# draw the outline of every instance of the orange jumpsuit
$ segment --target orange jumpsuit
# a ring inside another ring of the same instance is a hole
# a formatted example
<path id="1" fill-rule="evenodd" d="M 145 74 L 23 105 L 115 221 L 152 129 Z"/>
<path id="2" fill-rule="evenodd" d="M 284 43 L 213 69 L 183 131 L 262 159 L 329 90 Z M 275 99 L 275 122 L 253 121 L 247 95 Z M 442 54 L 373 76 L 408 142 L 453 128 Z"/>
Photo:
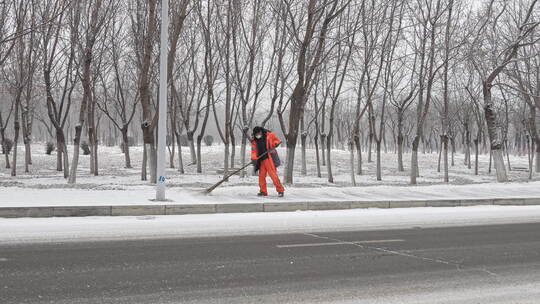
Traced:
<path id="1" fill-rule="evenodd" d="M 277 170 L 269 152 L 268 157 L 260 162 L 259 171 L 259 184 L 261 193 L 267 194 L 267 186 L 266 177 L 268 173 L 275 187 L 277 192 L 284 192 L 285 190 L 281 183 L 277 174 Z M 266 143 L 268 151 L 275 148 L 281 142 L 276 135 L 272 132 L 267 131 L 266 134 Z M 251 140 L 251 160 L 256 160 L 259 156 L 257 150 L 257 145 L 255 140 Z"/>

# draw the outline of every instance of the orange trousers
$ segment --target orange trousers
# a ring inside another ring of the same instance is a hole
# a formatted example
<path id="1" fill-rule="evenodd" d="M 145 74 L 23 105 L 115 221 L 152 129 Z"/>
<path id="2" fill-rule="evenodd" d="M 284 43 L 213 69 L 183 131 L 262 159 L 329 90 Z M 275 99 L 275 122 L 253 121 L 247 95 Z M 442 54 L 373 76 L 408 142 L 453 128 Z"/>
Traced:
<path id="1" fill-rule="evenodd" d="M 281 183 L 277 174 L 277 171 L 271 158 L 263 159 L 260 164 L 259 171 L 259 180 L 260 192 L 263 193 L 268 194 L 267 190 L 267 186 L 266 177 L 268 173 L 275 187 L 277 192 L 284 192 L 285 190 Z"/>

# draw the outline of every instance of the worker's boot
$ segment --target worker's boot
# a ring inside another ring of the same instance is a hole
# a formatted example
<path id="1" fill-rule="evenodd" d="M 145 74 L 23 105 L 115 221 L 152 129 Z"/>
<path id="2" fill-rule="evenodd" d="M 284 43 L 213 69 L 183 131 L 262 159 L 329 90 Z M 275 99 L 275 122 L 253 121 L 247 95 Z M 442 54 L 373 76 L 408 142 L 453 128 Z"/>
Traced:
<path id="1" fill-rule="evenodd" d="M 284 192 L 278 192 L 278 197 L 284 197 Z"/>
<path id="2" fill-rule="evenodd" d="M 260 192 L 256 195 L 262 197 L 264 196 L 267 196 L 267 193 Z"/>

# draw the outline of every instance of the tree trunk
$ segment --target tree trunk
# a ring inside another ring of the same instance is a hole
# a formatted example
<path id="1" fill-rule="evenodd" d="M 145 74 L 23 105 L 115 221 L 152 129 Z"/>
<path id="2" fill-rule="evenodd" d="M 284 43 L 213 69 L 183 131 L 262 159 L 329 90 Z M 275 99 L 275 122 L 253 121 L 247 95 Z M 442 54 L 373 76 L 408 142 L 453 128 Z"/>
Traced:
<path id="1" fill-rule="evenodd" d="M 230 133 L 231 149 L 230 162 L 230 166 L 231 168 L 235 168 L 235 162 L 236 150 L 236 146 L 235 137 L 233 136 L 233 132 Z"/>
<path id="2" fill-rule="evenodd" d="M 201 145 L 203 137 L 203 135 L 199 134 L 197 137 L 197 173 L 202 173 L 202 164 L 201 149 Z"/>
<path id="3" fill-rule="evenodd" d="M 157 183 L 157 159 L 155 143 L 155 137 L 154 130 L 149 123 L 146 122 L 141 125 L 143 134 L 143 140 L 145 148 L 147 159 L 147 164 L 149 168 L 150 172 L 150 183 L 154 184 Z M 145 168 L 146 171 L 146 167 Z"/>
<path id="4" fill-rule="evenodd" d="M 319 134 L 315 135 L 314 140 L 316 156 L 316 163 L 317 173 L 317 177 L 321 178 L 322 177 L 321 172 L 321 166 L 320 161 L 319 148 L 318 135 Z"/>
<path id="5" fill-rule="evenodd" d="M 384 153 L 387 154 L 388 152 L 387 144 L 386 139 L 386 128 L 383 128 L 383 138 L 382 136 L 384 148 Z"/>
<path id="6" fill-rule="evenodd" d="M 29 173 L 29 166 L 31 163 L 31 146 L 29 141 L 25 139 L 25 173 Z"/>
<path id="7" fill-rule="evenodd" d="M 441 160 L 443 151 L 442 150 L 442 145 L 440 150 L 439 148 L 438 151 L 438 161 L 437 172 L 440 173 L 441 171 Z"/>
<path id="8" fill-rule="evenodd" d="M 150 171 L 150 183 L 155 184 L 157 183 L 157 152 L 155 144 L 148 144 L 146 145 L 150 153 L 148 153 L 148 159 Z"/>
<path id="9" fill-rule="evenodd" d="M 5 167 L 6 169 L 10 169 L 10 164 L 9 153 L 7 153 L 7 148 L 5 144 L 5 139 L 6 141 L 5 134 L 5 130 L 3 127 L 0 131 L 1 138 L 2 150 L 4 152 L 5 158 Z"/>
<path id="10" fill-rule="evenodd" d="M 469 128 L 467 122 L 465 125 L 465 150 L 464 152 L 465 156 L 464 161 L 464 165 L 469 165 L 469 169 L 470 167 L 471 160 L 470 147 L 470 133 Z"/>
<path id="11" fill-rule="evenodd" d="M 187 133 L 187 138 L 189 143 L 191 159 L 191 165 L 193 165 L 197 163 L 197 158 L 195 149 L 194 136 L 193 132 L 189 131 Z"/>
<path id="12" fill-rule="evenodd" d="M 229 166 L 230 149 L 230 145 L 228 141 L 224 144 L 225 151 L 224 152 L 224 173 L 223 171 L 224 176 L 228 176 Z"/>
<path id="13" fill-rule="evenodd" d="M 94 114 L 94 105 L 95 101 L 90 99 L 88 107 L 88 143 L 90 151 L 90 173 L 96 176 L 98 175 L 97 158 L 98 157 L 97 152 L 97 140 L 96 125 L 94 119 L 95 115 Z"/>
<path id="14" fill-rule="evenodd" d="M 465 146 L 466 144 L 465 151 L 465 157 L 464 164 L 468 166 L 468 169 L 471 169 L 471 150 L 470 135 L 470 131 L 468 130 L 468 126 L 466 126 L 466 131 Z"/>
<path id="15" fill-rule="evenodd" d="M 372 161 L 372 149 L 373 135 L 371 131 L 370 131 L 369 135 L 368 150 L 368 163 L 371 163 Z"/>
<path id="16" fill-rule="evenodd" d="M 284 182 L 287 184 L 293 184 L 295 154 L 300 124 L 300 120 L 303 118 L 306 93 L 306 89 L 303 85 L 303 82 L 299 81 L 296 85 L 291 97 L 291 103 L 289 113 L 289 124 L 288 133 L 286 137 L 287 141 L 287 166 L 285 170 L 285 175 Z M 332 140 L 328 139 L 328 143 Z"/>
<path id="17" fill-rule="evenodd" d="M 94 127 L 93 132 L 92 139 L 90 140 L 91 144 L 90 146 L 91 152 L 90 158 L 91 162 L 93 168 L 92 168 L 91 172 L 94 176 L 98 176 L 99 175 L 98 156 L 98 142 L 97 137 L 96 130 Z"/>
<path id="18" fill-rule="evenodd" d="M 528 179 L 530 180 L 532 179 L 533 169 L 533 156 L 534 142 L 532 137 L 528 137 L 527 140 L 528 168 L 529 174 Z"/>
<path id="19" fill-rule="evenodd" d="M 451 148 L 452 146 L 451 155 L 451 166 L 454 167 L 455 165 L 455 156 L 456 148 L 455 139 L 453 135 L 451 138 Z"/>
<path id="20" fill-rule="evenodd" d="M 329 118 L 329 129 L 328 134 L 326 139 L 327 145 L 327 166 L 328 178 L 328 182 L 333 183 L 334 183 L 333 173 L 332 172 L 331 153 L 334 130 L 335 108 L 337 99 L 333 99 L 332 102 Z"/>
<path id="21" fill-rule="evenodd" d="M 301 135 L 301 139 L 302 149 L 301 147 L 302 161 L 301 174 L 304 176 L 308 175 L 307 174 L 307 165 L 306 146 L 307 133 L 302 133 Z"/>
<path id="22" fill-rule="evenodd" d="M 242 132 L 241 145 L 240 153 L 241 153 L 240 157 L 241 161 L 241 167 L 244 167 L 246 164 L 246 157 L 247 143 L 247 139 L 246 132 Z M 245 169 L 241 171 L 241 177 L 244 178 L 247 176 L 246 171 Z"/>
<path id="23" fill-rule="evenodd" d="M 398 135 L 398 143 L 397 147 L 398 153 L 398 171 L 400 172 L 404 172 L 403 157 L 403 137 L 400 135 Z"/>
<path id="24" fill-rule="evenodd" d="M 359 136 L 355 136 L 354 140 L 355 140 L 356 149 L 358 161 L 357 164 L 357 175 L 361 175 L 363 174 L 363 170 L 362 157 L 361 141 Z"/>
<path id="25" fill-rule="evenodd" d="M 329 132 L 327 139 L 326 144 L 327 142 L 327 154 L 326 152 L 327 160 L 327 166 L 328 182 L 330 183 L 334 183 L 333 175 L 332 171 L 331 158 L 331 153 L 332 137 L 330 133 Z"/>
<path id="26" fill-rule="evenodd" d="M 349 142 L 348 144 L 350 153 L 350 172 L 351 182 L 352 186 L 356 186 L 355 173 L 354 153 L 354 150 L 355 144 L 352 138 Z"/>
<path id="27" fill-rule="evenodd" d="M 511 171 L 511 165 L 509 155 L 508 142 L 506 139 L 504 142 L 504 149 L 507 159 L 508 172 L 509 171 Z"/>
<path id="28" fill-rule="evenodd" d="M 536 140 L 536 149 L 535 153 L 536 155 L 535 166 L 535 170 L 538 174 L 540 171 L 540 137 L 537 137 Z"/>
<path id="29" fill-rule="evenodd" d="M 11 176 L 16 176 L 17 172 L 17 162 L 18 146 L 18 142 L 20 130 L 20 126 L 18 110 L 19 105 L 17 103 L 15 106 L 16 108 L 14 116 L 14 131 L 13 150 L 12 159 L 11 172 Z"/>
<path id="30" fill-rule="evenodd" d="M 141 171 L 141 180 L 143 181 L 147 181 L 147 175 L 148 157 L 147 147 L 144 143 L 143 145 L 143 155 Z"/>
<path id="31" fill-rule="evenodd" d="M 169 166 L 172 170 L 173 169 L 175 168 L 174 161 L 176 150 L 175 137 L 175 133 L 171 131 L 169 134 L 170 134 L 169 146 L 171 147 L 169 150 Z"/>
<path id="32" fill-rule="evenodd" d="M 488 173 L 491 174 L 492 168 L 493 155 L 493 151 L 491 149 L 489 152 L 489 160 Z"/>
<path id="33" fill-rule="evenodd" d="M 500 128 L 497 124 L 497 118 L 495 110 L 494 111 L 493 106 L 491 95 L 491 83 L 484 82 L 483 85 L 484 105 L 484 109 L 486 121 L 490 142 L 490 149 L 492 152 L 494 162 L 497 175 L 497 182 L 504 182 L 508 181 L 502 150 L 501 132 Z"/>
<path id="34" fill-rule="evenodd" d="M 475 148 L 475 175 L 478 175 L 479 171 L 479 142 L 478 138 L 474 140 Z"/>
<path id="35" fill-rule="evenodd" d="M 401 113 L 398 113 L 398 121 L 397 128 L 398 133 L 397 137 L 398 167 L 398 171 L 400 172 L 404 172 L 403 157 L 403 113 L 399 112 Z"/>
<path id="36" fill-rule="evenodd" d="M 63 163 L 64 163 L 63 166 L 64 178 L 67 179 L 69 178 L 69 171 L 70 169 L 69 164 L 69 160 L 67 144 L 66 145 L 65 138 L 62 143 Z"/>
<path id="37" fill-rule="evenodd" d="M 82 130 L 82 125 L 77 125 L 75 128 L 74 149 L 72 164 L 70 171 L 68 182 L 69 184 L 73 184 L 76 183 L 76 174 L 79 160 L 80 146 L 80 141 Z"/>
<path id="38" fill-rule="evenodd" d="M 413 184 L 417 184 L 417 176 L 419 175 L 418 160 L 418 150 L 420 138 L 419 136 L 416 136 L 412 144 L 411 162 L 410 179 L 410 183 Z"/>
<path id="39" fill-rule="evenodd" d="M 382 181 L 382 177 L 381 160 L 381 139 L 375 141 L 376 143 L 376 177 L 378 181 Z"/>
<path id="40" fill-rule="evenodd" d="M 125 126 L 121 129 L 123 150 L 125 158 L 125 168 L 132 168 L 130 156 L 129 138 L 128 135 L 128 128 L 129 127 Z"/>
<path id="41" fill-rule="evenodd" d="M 326 164 L 326 155 L 325 151 L 326 147 L 326 134 L 321 134 L 321 150 L 322 166 L 325 166 Z"/>
<path id="42" fill-rule="evenodd" d="M 444 171 L 444 182 L 447 183 L 449 182 L 449 174 L 448 151 L 448 136 L 444 135 L 442 139 L 442 144 L 441 142 L 443 152 L 443 156 L 444 160 L 443 159 Z"/>
<path id="43" fill-rule="evenodd" d="M 63 141 L 63 136 L 57 129 L 56 135 L 56 139 L 57 159 L 57 171 L 62 171 L 63 169 L 63 160 L 62 162 L 63 156 L 63 149 L 64 145 Z"/>
<path id="44" fill-rule="evenodd" d="M 180 174 L 184 174 L 185 173 L 184 168 L 182 152 L 182 147 L 181 142 L 180 135 L 178 132 L 176 135 L 176 139 L 178 147 L 178 158 L 179 162 L 178 166 L 178 170 Z"/>

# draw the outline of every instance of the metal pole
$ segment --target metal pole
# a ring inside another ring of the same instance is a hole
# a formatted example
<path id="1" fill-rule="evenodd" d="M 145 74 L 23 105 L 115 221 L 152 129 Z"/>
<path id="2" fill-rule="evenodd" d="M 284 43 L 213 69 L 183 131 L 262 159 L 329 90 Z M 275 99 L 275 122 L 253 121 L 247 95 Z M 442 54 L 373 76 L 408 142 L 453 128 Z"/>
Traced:
<path id="1" fill-rule="evenodd" d="M 159 89 L 158 125 L 158 134 L 157 165 L 157 172 L 156 201 L 165 201 L 165 156 L 166 134 L 167 106 L 167 93 L 168 89 L 167 72 L 168 40 L 168 33 L 169 21 L 168 15 L 169 5 L 168 0 L 162 0 L 161 22 L 160 45 L 160 66 Z"/>

